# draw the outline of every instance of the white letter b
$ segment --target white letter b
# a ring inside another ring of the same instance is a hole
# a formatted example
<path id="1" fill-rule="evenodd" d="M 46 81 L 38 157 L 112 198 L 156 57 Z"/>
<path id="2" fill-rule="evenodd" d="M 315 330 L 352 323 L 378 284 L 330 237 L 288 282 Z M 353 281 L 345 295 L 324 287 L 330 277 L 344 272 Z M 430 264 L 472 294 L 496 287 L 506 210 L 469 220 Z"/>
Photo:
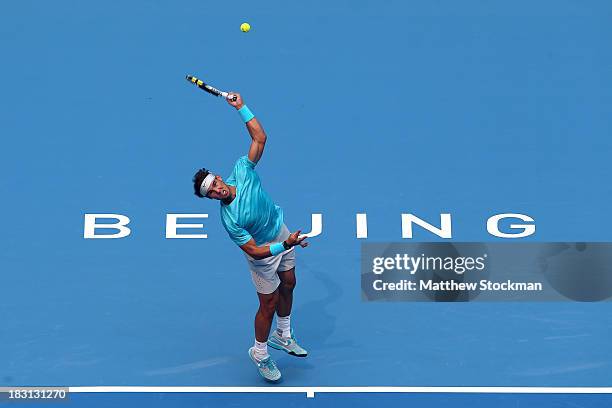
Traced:
<path id="1" fill-rule="evenodd" d="M 131 220 L 128 217 L 120 214 L 85 214 L 84 227 L 84 239 L 106 239 L 123 238 L 130 235 L 131 231 L 127 226 Z M 115 229 L 119 232 L 112 234 L 96 234 L 96 228 L 111 229 Z M 119 222 L 110 224 L 96 224 L 96 219 L 115 219 Z"/>

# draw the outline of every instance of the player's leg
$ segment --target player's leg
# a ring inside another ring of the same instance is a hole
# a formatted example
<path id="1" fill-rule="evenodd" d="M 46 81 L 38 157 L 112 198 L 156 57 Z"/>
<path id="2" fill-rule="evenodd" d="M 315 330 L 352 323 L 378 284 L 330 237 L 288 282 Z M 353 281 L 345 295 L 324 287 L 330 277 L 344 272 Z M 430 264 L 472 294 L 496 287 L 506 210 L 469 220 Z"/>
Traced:
<path id="1" fill-rule="evenodd" d="M 296 279 L 295 270 L 296 260 L 295 249 L 292 249 L 283 253 L 277 268 L 277 275 L 279 279 L 278 292 L 279 290 L 279 301 L 277 307 L 277 315 L 279 320 L 286 317 L 289 317 L 291 313 L 293 300 L 293 292 L 296 285 Z M 289 336 L 288 330 L 284 335 Z"/>
<path id="2" fill-rule="evenodd" d="M 293 292 L 296 285 L 295 267 L 285 271 L 279 271 L 278 275 L 280 279 L 280 284 L 278 288 L 279 295 L 279 299 L 276 310 L 278 317 L 285 317 L 290 315 L 291 313 L 293 298 Z"/>
<path id="3" fill-rule="evenodd" d="M 260 374 L 268 381 L 276 382 L 281 379 L 281 374 L 272 358 L 268 353 L 268 349 L 267 340 L 279 299 L 279 294 L 278 287 L 280 283 L 280 279 L 275 272 L 280 261 L 280 257 L 272 257 L 262 261 L 246 256 L 251 274 L 252 280 L 257 292 L 259 304 L 254 323 L 255 329 L 255 337 L 254 346 L 249 349 L 249 355 L 258 368 Z"/>
<path id="4" fill-rule="evenodd" d="M 274 315 L 278 307 L 279 299 L 279 291 L 278 289 L 269 294 L 258 293 L 259 303 L 259 307 L 255 317 L 255 337 L 258 342 L 264 343 L 267 341 Z"/>
<path id="5" fill-rule="evenodd" d="M 257 365 L 259 372 L 267 381 L 276 382 L 281 379 L 281 374 L 272 358 L 268 353 L 267 348 L 267 341 L 275 311 L 277 306 L 279 297 L 278 290 L 274 290 L 274 292 L 268 294 L 258 293 L 259 303 L 259 307 L 255 317 L 255 345 L 249 349 L 249 355 L 253 362 Z"/>
<path id="6" fill-rule="evenodd" d="M 278 289 L 279 295 L 279 299 L 276 310 L 277 314 L 277 328 L 272 334 L 268 340 L 268 345 L 273 348 L 283 350 L 292 355 L 300 357 L 304 357 L 308 354 L 306 350 L 299 346 L 291 328 L 291 314 L 293 299 L 293 292 L 296 285 L 295 268 L 295 259 L 294 254 L 287 254 L 287 259 L 284 258 L 279 269 L 285 269 L 289 264 L 290 268 L 278 272 L 280 283 Z"/>
<path id="7" fill-rule="evenodd" d="M 279 286 L 281 282 L 279 277 L 276 271 L 281 262 L 281 256 L 267 258 L 263 260 L 255 260 L 247 255 L 246 257 L 248 262 L 252 280 L 258 295 L 259 307 L 255 317 L 255 335 L 256 341 L 265 343 L 269 335 L 270 329 L 275 312 L 278 306 L 279 298 Z"/>

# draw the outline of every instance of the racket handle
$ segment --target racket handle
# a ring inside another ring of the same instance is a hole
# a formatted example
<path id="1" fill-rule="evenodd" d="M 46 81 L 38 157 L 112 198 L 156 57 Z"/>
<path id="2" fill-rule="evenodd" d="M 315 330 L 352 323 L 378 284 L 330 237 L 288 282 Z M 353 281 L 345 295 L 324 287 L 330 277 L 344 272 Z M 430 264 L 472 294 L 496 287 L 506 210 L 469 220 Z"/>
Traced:
<path id="1" fill-rule="evenodd" d="M 230 94 L 226 92 L 221 92 L 221 97 L 222 95 L 225 99 L 230 100 L 233 102 L 235 102 L 237 100 L 237 96 L 236 95 L 232 95 L 231 99 L 230 96 L 229 98 Z"/>

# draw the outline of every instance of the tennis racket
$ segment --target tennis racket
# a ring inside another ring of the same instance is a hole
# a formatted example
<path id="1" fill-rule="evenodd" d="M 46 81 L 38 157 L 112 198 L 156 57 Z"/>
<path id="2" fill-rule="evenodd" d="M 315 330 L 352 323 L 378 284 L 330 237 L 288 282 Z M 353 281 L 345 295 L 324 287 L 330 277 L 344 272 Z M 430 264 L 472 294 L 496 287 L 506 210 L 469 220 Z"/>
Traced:
<path id="1" fill-rule="evenodd" d="M 195 77 L 187 74 L 186 79 L 194 84 L 201 89 L 209 93 L 218 97 L 220 96 L 224 98 L 224 99 L 228 99 L 229 93 L 220 90 L 207 84 L 203 81 Z M 231 99 L 232 101 L 236 101 L 237 97 L 234 94 Z"/>

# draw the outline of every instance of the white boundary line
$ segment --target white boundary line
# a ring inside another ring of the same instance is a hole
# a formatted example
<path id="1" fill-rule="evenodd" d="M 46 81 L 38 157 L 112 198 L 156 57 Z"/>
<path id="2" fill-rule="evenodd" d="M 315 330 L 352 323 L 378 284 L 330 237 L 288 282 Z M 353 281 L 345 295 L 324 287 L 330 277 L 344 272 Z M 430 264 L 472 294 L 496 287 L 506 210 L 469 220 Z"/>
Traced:
<path id="1" fill-rule="evenodd" d="M 305 393 L 308 398 L 313 398 L 316 393 L 482 393 L 489 394 L 506 393 L 529 394 L 612 394 L 612 387 L 403 387 L 383 386 L 361 387 L 285 387 L 281 386 L 257 387 L 223 387 L 201 386 L 75 386 L 68 388 L 70 393 L 207 393 Z"/>

